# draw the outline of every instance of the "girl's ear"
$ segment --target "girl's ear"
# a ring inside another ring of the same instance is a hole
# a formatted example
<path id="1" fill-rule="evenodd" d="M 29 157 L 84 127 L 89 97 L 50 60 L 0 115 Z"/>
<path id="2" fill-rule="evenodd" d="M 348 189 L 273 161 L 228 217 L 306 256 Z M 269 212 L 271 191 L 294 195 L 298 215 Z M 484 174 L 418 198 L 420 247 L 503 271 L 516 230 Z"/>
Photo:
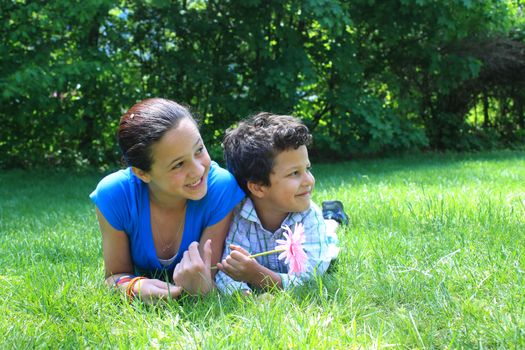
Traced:
<path id="1" fill-rule="evenodd" d="M 258 198 L 262 198 L 265 196 L 266 192 L 268 186 L 266 186 L 262 184 L 249 181 L 247 183 L 247 187 L 250 193 L 254 196 Z"/>
<path id="2" fill-rule="evenodd" d="M 136 167 L 132 167 L 132 172 L 145 183 L 148 183 L 152 180 L 151 179 L 150 175 L 146 172 Z"/>

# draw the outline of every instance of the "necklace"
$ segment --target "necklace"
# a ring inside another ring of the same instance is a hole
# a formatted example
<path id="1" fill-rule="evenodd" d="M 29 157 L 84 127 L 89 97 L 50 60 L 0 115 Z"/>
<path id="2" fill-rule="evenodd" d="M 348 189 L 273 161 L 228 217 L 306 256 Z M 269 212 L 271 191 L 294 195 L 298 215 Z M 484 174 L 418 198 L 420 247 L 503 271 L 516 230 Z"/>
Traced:
<path id="1" fill-rule="evenodd" d="M 152 225 L 155 229 L 156 234 L 155 235 L 161 243 L 161 250 L 163 254 L 170 249 L 171 249 L 174 244 L 181 241 L 180 236 L 182 228 L 184 225 L 185 219 L 186 205 L 185 203 L 182 213 L 178 228 L 175 235 L 171 235 L 165 240 L 158 225 L 157 220 L 152 220 L 153 225 Z"/>

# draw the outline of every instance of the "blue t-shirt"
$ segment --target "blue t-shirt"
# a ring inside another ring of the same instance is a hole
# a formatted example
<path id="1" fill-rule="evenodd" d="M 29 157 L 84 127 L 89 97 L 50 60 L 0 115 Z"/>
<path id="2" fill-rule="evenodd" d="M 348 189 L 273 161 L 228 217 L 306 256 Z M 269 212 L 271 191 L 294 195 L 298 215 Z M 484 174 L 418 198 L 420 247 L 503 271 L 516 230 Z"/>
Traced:
<path id="1" fill-rule="evenodd" d="M 204 229 L 221 221 L 240 201 L 245 195 L 238 185 L 234 177 L 226 170 L 219 167 L 216 163 L 212 161 L 207 181 L 208 187 L 206 195 L 200 200 L 187 200 L 184 229 L 179 250 L 174 261 L 169 266 L 163 267 L 157 257 L 151 230 L 150 205 L 148 185 L 134 175 L 130 168 L 124 169 L 108 175 L 100 181 L 96 188 L 89 196 L 112 227 L 127 234 L 130 242 L 130 249 L 135 270 L 145 274 L 154 275 L 165 270 L 172 270 L 192 242 L 199 241 Z"/>

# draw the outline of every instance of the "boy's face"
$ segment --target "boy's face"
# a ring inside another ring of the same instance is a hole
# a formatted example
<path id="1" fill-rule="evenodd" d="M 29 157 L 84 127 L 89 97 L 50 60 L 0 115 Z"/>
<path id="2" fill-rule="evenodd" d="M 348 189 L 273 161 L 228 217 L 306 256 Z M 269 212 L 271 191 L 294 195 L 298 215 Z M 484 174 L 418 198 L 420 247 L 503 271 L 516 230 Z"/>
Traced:
<path id="1" fill-rule="evenodd" d="M 276 156 L 273 169 L 270 175 L 270 186 L 263 186 L 264 198 L 273 210 L 285 213 L 292 212 L 298 212 L 306 210 L 310 207 L 310 201 L 315 182 L 315 179 L 310 171 L 310 163 L 306 146 L 302 145 L 297 149 L 292 149 L 281 152 Z"/>

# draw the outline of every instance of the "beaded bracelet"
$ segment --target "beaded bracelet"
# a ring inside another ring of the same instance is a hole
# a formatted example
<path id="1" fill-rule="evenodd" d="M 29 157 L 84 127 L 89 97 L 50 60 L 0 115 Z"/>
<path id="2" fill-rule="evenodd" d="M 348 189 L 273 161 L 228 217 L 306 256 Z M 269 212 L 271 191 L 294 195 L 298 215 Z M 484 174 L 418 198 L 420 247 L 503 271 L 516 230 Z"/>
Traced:
<path id="1" fill-rule="evenodd" d="M 126 296 L 128 297 L 129 301 L 132 301 L 136 295 L 133 290 L 134 285 L 139 281 L 147 278 L 140 276 L 136 276 L 138 277 L 134 277 L 131 279 L 126 287 Z M 140 293 L 140 289 L 139 292 L 137 293 Z"/>
<path id="2" fill-rule="evenodd" d="M 131 281 L 132 278 L 137 277 L 133 275 L 120 275 L 114 282 L 114 286 L 116 287 L 120 286 L 120 285 L 128 282 Z"/>

